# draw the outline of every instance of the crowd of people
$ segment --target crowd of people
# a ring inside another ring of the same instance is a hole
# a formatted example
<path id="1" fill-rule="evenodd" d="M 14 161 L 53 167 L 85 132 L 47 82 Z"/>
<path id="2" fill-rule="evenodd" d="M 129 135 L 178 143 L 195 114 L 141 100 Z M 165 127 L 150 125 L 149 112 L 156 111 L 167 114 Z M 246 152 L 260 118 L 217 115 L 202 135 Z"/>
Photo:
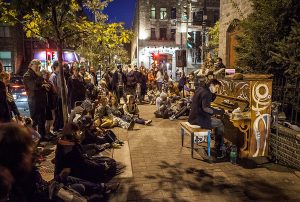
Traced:
<path id="1" fill-rule="evenodd" d="M 141 118 L 138 105 L 147 103 L 156 106 L 155 117 L 172 121 L 182 116 L 189 116 L 189 122 L 207 128 L 217 127 L 216 147 L 219 151 L 223 143 L 222 135 L 224 127 L 219 119 L 210 117 L 214 114 L 224 114 L 224 111 L 211 108 L 210 103 L 214 100 L 217 90 L 221 84 L 215 77 L 214 73 L 199 74 L 191 73 L 187 76 L 183 73 L 177 82 L 167 72 L 155 66 L 150 69 L 143 67 L 126 68 L 119 64 L 115 70 L 107 69 L 99 82 L 92 68 L 87 69 L 85 65 L 74 62 L 69 68 L 68 64 L 63 65 L 63 77 L 59 72 L 59 62 L 54 62 L 52 66 L 52 72 L 41 70 L 41 61 L 34 59 L 29 65 L 28 69 L 24 75 L 24 83 L 28 97 L 30 116 L 25 118 L 20 115 L 9 89 L 9 74 L 0 69 L 0 96 L 1 100 L 0 121 L 1 126 L 0 137 L 0 201 L 97 201 L 116 189 L 107 185 L 110 180 L 120 172 L 121 168 L 114 159 L 101 156 L 101 152 L 109 148 L 121 148 L 124 142 L 118 139 L 111 128 L 118 127 L 128 130 L 134 129 L 136 123 L 150 127 L 152 120 Z M 54 178 L 51 182 L 44 182 L 36 166 L 38 153 L 37 148 L 40 141 L 49 141 L 55 139 L 56 145 L 55 158 L 51 161 L 55 165 Z M 68 121 L 64 121 L 63 110 L 63 93 L 62 88 L 65 84 L 66 88 Z M 222 154 L 217 152 L 219 157 Z M 13 156 L 5 155 L 9 153 Z"/>

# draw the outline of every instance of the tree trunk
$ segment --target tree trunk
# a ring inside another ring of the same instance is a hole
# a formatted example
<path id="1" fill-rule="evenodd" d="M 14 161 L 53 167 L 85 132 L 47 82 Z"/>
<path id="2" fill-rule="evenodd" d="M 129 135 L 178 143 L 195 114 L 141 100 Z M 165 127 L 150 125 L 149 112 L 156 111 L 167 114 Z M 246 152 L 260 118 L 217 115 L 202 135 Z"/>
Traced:
<path id="1" fill-rule="evenodd" d="M 66 124 L 68 120 L 67 105 L 67 93 L 66 84 L 64 76 L 63 66 L 62 62 L 63 64 L 63 41 L 61 40 L 60 39 L 57 45 L 57 53 L 59 65 L 59 69 L 61 85 L 62 85 L 61 88 L 62 102 L 63 118 L 64 124 Z"/>

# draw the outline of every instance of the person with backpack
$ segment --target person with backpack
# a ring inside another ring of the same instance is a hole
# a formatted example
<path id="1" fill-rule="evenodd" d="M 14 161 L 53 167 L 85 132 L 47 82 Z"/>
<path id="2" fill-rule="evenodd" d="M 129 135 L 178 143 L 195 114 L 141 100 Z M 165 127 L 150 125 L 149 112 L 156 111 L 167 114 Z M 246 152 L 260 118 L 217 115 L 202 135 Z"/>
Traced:
<path id="1" fill-rule="evenodd" d="M 127 94 L 128 95 L 133 95 L 135 98 L 136 94 L 136 88 L 137 84 L 136 75 L 135 71 L 133 69 L 129 71 L 126 76 L 127 84 L 126 88 Z"/>

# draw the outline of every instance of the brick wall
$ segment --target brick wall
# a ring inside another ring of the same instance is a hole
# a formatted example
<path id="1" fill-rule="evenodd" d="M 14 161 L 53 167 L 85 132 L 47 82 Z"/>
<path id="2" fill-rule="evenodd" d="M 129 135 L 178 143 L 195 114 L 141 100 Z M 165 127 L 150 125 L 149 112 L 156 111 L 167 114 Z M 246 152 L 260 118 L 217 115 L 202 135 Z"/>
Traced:
<path id="1" fill-rule="evenodd" d="M 218 55 L 223 59 L 224 64 L 227 64 L 228 56 L 227 50 L 228 46 L 227 37 L 227 32 L 230 25 L 233 20 L 238 19 L 236 20 L 241 20 L 246 17 L 252 12 L 252 8 L 249 0 L 221 0 L 220 3 L 220 25 L 219 46 L 219 51 Z M 234 6 L 235 4 L 237 7 L 236 9 Z"/>
<path id="2" fill-rule="evenodd" d="M 270 152 L 273 157 L 277 159 L 280 164 L 288 165 L 288 166 L 300 169 L 300 133 L 280 125 L 275 125 L 270 138 Z M 278 137 L 276 134 L 276 127 L 278 130 Z"/>

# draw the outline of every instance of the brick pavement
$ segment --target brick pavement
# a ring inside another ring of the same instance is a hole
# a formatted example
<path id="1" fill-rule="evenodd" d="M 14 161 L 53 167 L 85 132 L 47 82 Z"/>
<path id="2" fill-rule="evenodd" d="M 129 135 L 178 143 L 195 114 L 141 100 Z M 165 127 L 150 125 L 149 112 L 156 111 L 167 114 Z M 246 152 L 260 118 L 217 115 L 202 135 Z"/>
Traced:
<path id="1" fill-rule="evenodd" d="M 189 149 L 181 146 L 179 122 L 160 119 L 155 119 L 153 113 L 155 109 L 154 106 L 140 105 L 141 117 L 154 120 L 152 126 L 148 126 L 136 125 L 135 130 L 128 132 L 122 129 L 114 129 L 116 133 L 120 138 L 128 141 L 129 143 L 133 173 L 133 178 L 125 179 L 118 179 L 121 183 L 120 189 L 115 195 L 111 197 L 110 201 L 250 201 L 254 200 L 265 201 L 300 201 L 300 177 L 298 172 L 276 164 L 266 163 L 256 167 L 248 168 L 243 165 L 234 165 L 229 162 L 213 163 L 209 163 L 199 160 L 191 158 Z M 185 142 L 189 143 L 189 137 L 186 137 Z"/>

